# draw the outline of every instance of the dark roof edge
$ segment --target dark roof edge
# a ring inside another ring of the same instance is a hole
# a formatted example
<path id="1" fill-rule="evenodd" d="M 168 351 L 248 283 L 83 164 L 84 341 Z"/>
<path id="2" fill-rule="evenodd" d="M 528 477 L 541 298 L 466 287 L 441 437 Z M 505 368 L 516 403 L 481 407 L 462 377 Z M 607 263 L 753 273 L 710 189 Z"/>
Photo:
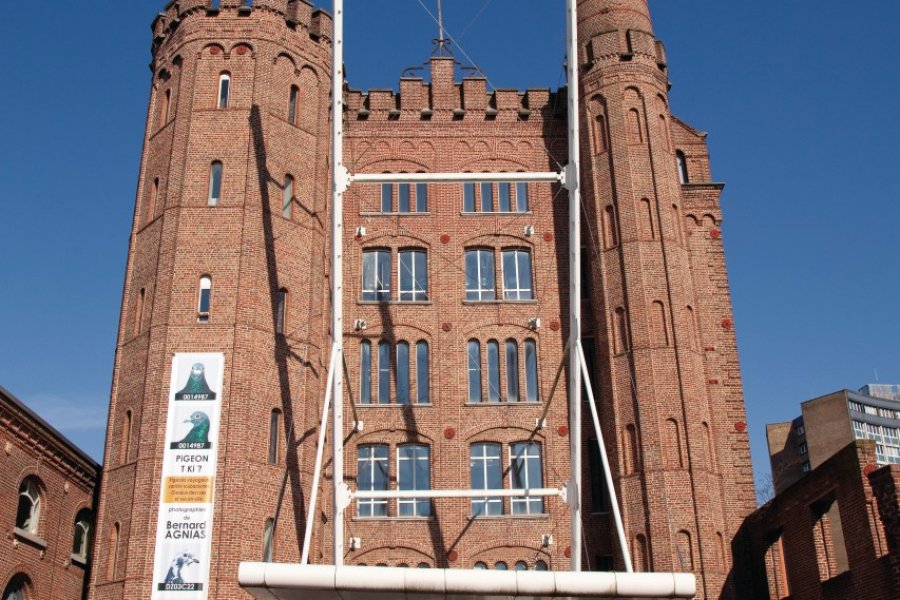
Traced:
<path id="1" fill-rule="evenodd" d="M 72 453 L 85 462 L 92 468 L 99 472 L 101 469 L 101 465 L 95 461 L 85 452 L 21 401 L 4 387 L 0 386 L 0 394 L 37 423 L 37 425 L 44 429 L 52 436 L 68 448 Z"/>

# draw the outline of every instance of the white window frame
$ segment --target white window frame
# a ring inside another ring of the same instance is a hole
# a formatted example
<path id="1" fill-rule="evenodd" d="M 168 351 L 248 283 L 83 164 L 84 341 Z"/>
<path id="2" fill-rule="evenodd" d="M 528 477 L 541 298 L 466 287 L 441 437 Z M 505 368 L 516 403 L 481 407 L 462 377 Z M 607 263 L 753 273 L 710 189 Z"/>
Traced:
<path id="1" fill-rule="evenodd" d="M 532 287 L 534 284 L 532 252 L 526 248 L 504 248 L 501 252 L 501 280 L 503 284 L 503 301 L 531 301 L 535 299 L 534 287 L 528 288 L 521 287 L 522 283 L 522 275 L 519 260 L 519 255 L 524 255 L 528 257 L 528 265 L 532 281 Z M 515 275 L 515 287 L 511 288 L 506 288 L 506 257 L 508 253 L 514 253 Z M 510 293 L 516 297 L 509 297 Z M 522 295 L 528 295 L 524 299 Z"/>
<path id="2" fill-rule="evenodd" d="M 488 481 L 488 461 L 496 459 L 500 470 L 500 488 L 478 488 L 472 487 L 472 489 L 485 490 L 503 489 L 503 472 L 502 468 L 503 458 L 503 445 L 499 443 L 486 441 L 484 442 L 476 442 L 469 445 L 470 475 L 470 480 L 469 485 L 472 486 L 471 473 L 472 462 L 477 460 L 480 464 L 480 470 L 486 486 Z M 504 507 L 502 497 L 494 497 L 486 496 L 471 499 L 470 508 L 472 516 L 479 517 L 494 517 L 504 515 Z M 475 446 L 490 447 L 496 447 L 498 453 L 496 457 L 483 454 L 480 456 L 474 456 L 473 451 Z M 476 504 L 480 504 L 483 508 L 481 512 L 477 513 L 475 509 Z M 499 507 L 496 513 L 489 512 L 492 506 Z"/>
<path id="3" fill-rule="evenodd" d="M 217 90 L 216 107 L 219 110 L 227 110 L 229 107 L 232 88 L 231 84 L 232 80 L 230 73 L 224 72 L 219 75 L 219 81 Z"/>
<path id="4" fill-rule="evenodd" d="M 491 302 L 497 300 L 496 267 L 496 251 L 492 248 L 477 247 L 464 249 L 464 263 L 465 261 L 465 255 L 471 252 L 476 254 L 476 288 L 470 288 L 466 285 L 465 296 L 467 302 Z M 482 274 L 482 268 L 481 253 L 488 253 L 493 259 L 494 268 L 490 275 L 490 280 L 494 283 L 492 288 L 481 288 Z M 469 299 L 470 292 L 478 295 L 477 299 Z M 468 279 L 468 273 L 466 273 L 466 279 Z M 484 297 L 488 295 L 493 297 Z"/>
<path id="5" fill-rule="evenodd" d="M 385 491 L 390 489 L 390 470 L 389 459 L 390 453 L 388 444 L 365 444 L 357 447 L 357 488 L 361 491 Z M 386 477 L 386 484 L 384 490 L 376 490 L 373 488 L 365 489 L 359 486 L 359 475 L 360 461 L 359 452 L 364 449 L 368 451 L 368 456 L 364 458 L 368 463 L 370 471 L 370 481 L 374 482 L 375 478 L 376 462 L 384 462 Z M 357 518 L 368 519 L 384 518 L 389 516 L 388 500 L 385 498 L 373 498 L 369 499 L 361 498 L 357 498 Z M 389 449 L 384 458 L 376 458 L 373 451 L 381 446 Z M 384 507 L 384 515 L 375 515 L 375 507 Z M 360 509 L 364 506 L 369 507 L 369 515 L 362 515 Z"/>
<path id="6" fill-rule="evenodd" d="M 529 489 L 542 487 L 543 479 L 543 470 L 542 447 L 540 443 L 523 441 L 510 443 L 508 447 L 509 457 L 509 481 L 510 489 Z M 544 501 L 542 497 L 514 497 L 510 499 L 510 514 L 515 515 L 538 515 L 544 513 Z M 526 445 L 526 452 L 521 458 L 525 460 L 524 471 L 525 483 L 524 487 L 514 487 L 513 480 L 514 462 L 517 458 L 513 452 L 513 447 L 520 444 Z M 529 480 L 529 466 L 528 461 L 536 459 L 541 476 L 541 484 L 536 486 Z M 537 448 L 537 456 L 529 454 L 529 449 Z M 524 511 L 517 513 L 517 507 L 524 507 Z M 537 506 L 537 511 L 532 507 Z"/>
<path id="7" fill-rule="evenodd" d="M 397 469 L 397 490 L 411 490 L 418 491 L 431 489 L 431 448 L 426 444 L 409 443 L 397 445 L 395 454 Z M 433 511 L 430 500 L 419 498 L 398 498 L 397 503 L 397 516 L 404 517 L 430 517 Z M 419 482 L 415 480 L 415 475 L 417 471 L 414 464 L 412 471 L 413 480 L 411 483 L 412 487 L 401 487 L 401 475 L 402 471 L 400 467 L 401 461 L 423 461 L 427 463 L 429 476 L 428 487 L 418 487 Z M 413 458 L 402 457 L 401 450 L 404 448 L 413 448 Z M 428 501 L 428 507 L 427 514 L 419 514 L 419 504 L 424 501 Z M 411 514 L 403 514 L 403 507 L 412 506 Z M 424 457 L 420 453 L 421 448 L 425 450 Z"/>
<path id="8" fill-rule="evenodd" d="M 19 527 L 18 516 L 18 503 L 17 507 L 16 527 L 29 533 L 37 534 L 40 522 L 42 503 L 39 485 L 34 478 L 29 476 L 22 481 L 19 487 L 18 499 L 24 497 L 28 499 L 31 506 L 27 522 L 23 523 L 24 527 Z"/>
<path id="9" fill-rule="evenodd" d="M 428 253 L 425 249 L 417 248 L 405 248 L 398 251 L 397 256 L 397 268 L 398 294 L 397 298 L 399 302 L 426 302 L 429 300 L 428 287 Z M 416 255 L 421 253 L 424 257 L 424 272 L 425 289 L 417 289 L 417 280 L 419 274 L 416 269 Z M 404 268 L 408 268 L 412 282 L 412 289 L 404 289 L 402 286 L 402 272 Z M 403 261 L 404 255 L 408 256 L 410 260 L 407 267 L 404 266 Z M 412 296 L 405 298 L 404 295 Z"/>

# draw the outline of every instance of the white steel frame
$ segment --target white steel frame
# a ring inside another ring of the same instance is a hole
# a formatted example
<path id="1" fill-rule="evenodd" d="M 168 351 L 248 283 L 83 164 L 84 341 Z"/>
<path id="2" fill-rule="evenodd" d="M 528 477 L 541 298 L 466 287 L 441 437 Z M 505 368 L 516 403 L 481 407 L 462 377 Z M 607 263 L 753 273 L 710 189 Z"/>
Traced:
<path id="1" fill-rule="evenodd" d="M 632 564 L 594 397 L 581 343 L 581 225 L 579 99 L 577 70 L 578 52 L 575 0 L 567 0 L 568 165 L 560 172 L 350 174 L 343 164 L 344 13 L 344 0 L 333 0 L 334 20 L 332 91 L 332 257 L 332 329 L 333 341 L 327 374 L 327 380 L 301 563 L 308 564 L 318 487 L 320 483 L 326 434 L 331 409 L 331 436 L 333 456 L 333 565 L 340 568 L 344 561 L 344 512 L 354 499 L 465 498 L 504 497 L 561 497 L 569 504 L 571 512 L 571 571 L 582 571 L 581 444 L 581 393 L 583 376 L 611 503 L 620 548 L 627 573 L 632 573 Z M 471 489 L 359 491 L 350 490 L 344 478 L 343 347 L 343 195 L 351 183 L 414 183 L 437 182 L 471 183 L 495 181 L 514 182 L 553 182 L 563 184 L 569 192 L 569 233 L 570 313 L 569 336 L 563 361 L 569 359 L 569 415 L 571 480 L 561 488 L 475 490 Z"/>

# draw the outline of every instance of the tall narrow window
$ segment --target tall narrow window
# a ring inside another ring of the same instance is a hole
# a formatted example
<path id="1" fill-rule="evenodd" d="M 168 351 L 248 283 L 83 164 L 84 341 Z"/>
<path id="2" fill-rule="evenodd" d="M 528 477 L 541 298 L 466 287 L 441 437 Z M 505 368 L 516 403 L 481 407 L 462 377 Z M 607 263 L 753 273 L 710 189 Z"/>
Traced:
<path id="1" fill-rule="evenodd" d="M 419 404 L 430 404 L 430 367 L 429 346 L 427 342 L 423 341 L 419 341 L 416 345 L 416 402 Z"/>
<path id="2" fill-rule="evenodd" d="M 482 371 L 481 366 L 481 350 L 479 341 L 473 339 L 468 342 L 467 347 L 468 383 L 468 402 L 473 403 L 479 403 L 483 401 L 481 378 Z"/>
<path id="3" fill-rule="evenodd" d="M 72 556 L 86 562 L 88 558 L 88 554 L 90 546 L 90 542 L 92 523 L 92 518 L 90 510 L 83 508 L 76 516 L 73 533 L 73 537 Z"/>
<path id="4" fill-rule="evenodd" d="M 389 343 L 383 341 L 378 344 L 378 404 L 390 404 L 390 399 L 391 352 L 391 347 Z"/>
<path id="5" fill-rule="evenodd" d="M 505 346 L 506 372 L 506 400 L 509 402 L 519 402 L 519 372 L 518 345 L 516 340 L 511 339 L 506 341 Z"/>
<path id="6" fill-rule="evenodd" d="M 626 352 L 629 346 L 628 339 L 628 331 L 626 314 L 624 307 L 617 307 L 614 312 L 614 347 L 616 355 Z"/>
<path id="7" fill-rule="evenodd" d="M 128 462 L 129 458 L 130 439 L 132 432 L 132 427 L 133 415 L 131 409 L 125 411 L 125 415 L 123 420 L 121 432 L 119 458 L 120 464 L 124 464 Z"/>
<path id="8" fill-rule="evenodd" d="M 393 209 L 393 184 L 389 183 L 383 183 L 381 186 L 381 213 L 391 213 Z"/>
<path id="9" fill-rule="evenodd" d="M 289 94 L 288 117 L 288 121 L 292 124 L 297 124 L 298 109 L 299 93 L 299 89 L 296 85 L 292 85 Z"/>
<path id="10" fill-rule="evenodd" d="M 639 144 L 643 142 L 643 139 L 640 114 L 637 109 L 630 109 L 628 113 L 628 128 L 629 142 L 633 144 Z"/>
<path id="11" fill-rule="evenodd" d="M 428 188 L 426 183 L 417 183 L 415 187 L 416 191 L 416 199 L 415 212 L 422 213 L 428 212 Z"/>
<path id="12" fill-rule="evenodd" d="M 427 445 L 407 444 L 398 447 L 398 490 L 430 490 L 430 449 Z M 431 516 L 431 504 L 429 499 L 416 498 L 414 499 L 398 499 L 398 516 Z"/>
<path id="13" fill-rule="evenodd" d="M 411 188 L 409 183 L 401 183 L 398 187 L 398 213 L 410 213 L 410 204 Z"/>
<path id="14" fill-rule="evenodd" d="M 117 571 L 119 550 L 120 524 L 116 521 L 110 531 L 109 552 L 107 566 L 107 578 L 111 580 L 117 578 Z"/>
<path id="15" fill-rule="evenodd" d="M 508 182 L 502 182 L 498 184 L 498 212 L 511 212 L 512 208 L 511 200 L 512 192 L 512 185 Z"/>
<path id="16" fill-rule="evenodd" d="M 402 250 L 398 253 L 399 285 L 399 301 L 428 301 L 428 293 L 427 254 L 423 250 Z"/>
<path id="17" fill-rule="evenodd" d="M 133 335 L 138 335 L 141 333 L 143 324 L 143 317 L 145 294 L 145 288 L 141 288 L 137 297 L 134 318 L 134 328 Z"/>
<path id="18" fill-rule="evenodd" d="M 500 367 L 499 344 L 496 340 L 490 340 L 487 344 L 488 390 L 488 402 L 500 402 Z"/>
<path id="19" fill-rule="evenodd" d="M 520 213 L 528 212 L 529 208 L 528 186 L 528 182 L 516 182 L 516 194 L 515 198 L 516 202 L 516 211 Z"/>
<path id="20" fill-rule="evenodd" d="M 270 518 L 265 521 L 263 536 L 263 543 L 262 562 L 272 562 L 274 555 L 274 545 L 275 523 L 274 518 Z"/>
<path id="21" fill-rule="evenodd" d="M 209 321 L 211 309 L 211 286 L 212 284 L 210 276 L 202 276 L 199 284 L 198 315 L 197 319 L 199 323 L 205 323 Z"/>
<path id="22" fill-rule="evenodd" d="M 595 119 L 595 153 L 600 154 L 606 151 L 607 147 L 607 142 L 606 123 L 604 115 L 597 115 Z"/>
<path id="23" fill-rule="evenodd" d="M 360 344 L 360 388 L 359 395 L 361 404 L 371 404 L 372 400 L 371 380 L 372 354 L 372 349 L 371 342 L 367 340 L 363 340 Z"/>
<path id="24" fill-rule="evenodd" d="M 538 363 L 536 353 L 536 342 L 530 339 L 525 341 L 524 347 L 525 349 L 525 367 L 526 399 L 527 402 L 538 402 L 539 398 L 538 385 Z"/>
<path id="25" fill-rule="evenodd" d="M 286 175 L 284 181 L 283 193 L 282 214 L 283 217 L 289 219 L 292 217 L 292 209 L 294 201 L 294 178 L 290 175 Z"/>
<path id="26" fill-rule="evenodd" d="M 396 386 L 397 404 L 406 405 L 410 404 L 410 350 L 408 342 L 399 342 L 396 346 Z"/>
<path id="27" fill-rule="evenodd" d="M 683 151 L 679 150 L 676 153 L 676 158 L 679 180 L 680 184 L 685 184 L 689 183 L 689 179 L 687 165 L 686 157 Z"/>
<path id="28" fill-rule="evenodd" d="M 151 188 L 148 205 L 147 216 L 147 222 L 152 221 L 155 216 L 158 198 L 159 188 L 159 178 L 154 178 Z"/>
<path id="29" fill-rule="evenodd" d="M 480 184 L 481 202 L 481 212 L 494 212 L 493 191 L 493 184 L 489 182 L 484 182 Z"/>
<path id="30" fill-rule="evenodd" d="M 466 301 L 487 301 L 496 299 L 495 279 L 494 253 L 493 249 L 473 249 L 465 251 L 466 286 Z"/>
<path id="31" fill-rule="evenodd" d="M 231 77 L 229 73 L 222 73 L 219 78 L 219 82 L 217 102 L 217 109 L 227 109 L 229 106 L 231 81 Z"/>
<path id="32" fill-rule="evenodd" d="M 21 575 L 16 575 L 7 585 L 3 592 L 2 596 L 3 600 L 26 600 L 25 591 L 26 593 L 26 581 L 25 577 Z"/>
<path id="33" fill-rule="evenodd" d="M 280 440 L 281 420 L 282 412 L 277 409 L 273 409 L 270 416 L 269 440 L 268 451 L 268 460 L 269 464 L 277 464 L 280 460 Z"/>
<path id="34" fill-rule="evenodd" d="M 376 445 L 366 445 L 358 447 L 357 470 L 357 486 L 359 491 L 386 491 L 388 487 L 388 446 L 381 444 Z M 388 515 L 388 502 L 385 498 L 357 499 L 357 509 L 359 517 L 382 517 Z"/>
<path id="35" fill-rule="evenodd" d="M 463 183 L 463 208 L 464 212 L 476 212 L 476 204 L 475 183 Z"/>
<path id="36" fill-rule="evenodd" d="M 275 333 L 279 335 L 284 335 L 286 330 L 287 302 L 288 304 L 288 290 L 283 288 L 278 291 L 276 300 Z"/>
<path id="37" fill-rule="evenodd" d="M 534 298 L 532 281 L 531 254 L 527 249 L 511 249 L 503 251 L 503 266 L 504 300 L 530 300 Z"/>
<path id="38" fill-rule="evenodd" d="M 615 212 L 613 206 L 609 205 L 604 208 L 602 215 L 602 224 L 603 228 L 605 249 L 615 248 L 618 244 L 618 239 L 615 216 Z"/>
<path id="39" fill-rule="evenodd" d="M 390 250 L 364 250 L 363 255 L 362 284 L 364 301 L 385 301 L 390 300 L 391 288 L 390 261 Z"/>
<path id="40" fill-rule="evenodd" d="M 472 490 L 481 490 L 502 489 L 501 448 L 499 444 L 489 443 L 479 443 L 471 445 L 470 452 L 470 481 Z M 472 512 L 473 516 L 490 516 L 502 514 L 503 510 L 502 497 L 480 497 L 471 499 Z"/>
<path id="41" fill-rule="evenodd" d="M 222 190 L 223 164 L 219 161 L 211 162 L 210 174 L 208 204 L 210 206 L 217 206 L 221 200 Z"/>
<path id="42" fill-rule="evenodd" d="M 19 490 L 18 506 L 15 526 L 19 529 L 31 533 L 37 533 L 40 519 L 41 507 L 41 499 L 38 482 L 34 477 L 28 477 L 22 481 Z"/>
<path id="43" fill-rule="evenodd" d="M 588 453 L 590 474 L 591 494 L 591 507 L 593 513 L 605 513 L 609 512 L 610 506 L 610 502 L 604 469 L 597 441 L 596 439 L 588 439 Z"/>
<path id="44" fill-rule="evenodd" d="M 511 489 L 535 489 L 543 487 L 542 475 L 541 452 L 540 446 L 536 443 L 530 442 L 512 443 L 511 452 Z M 513 497 L 511 501 L 512 514 L 539 514 L 543 512 L 543 499 L 539 497 Z"/>

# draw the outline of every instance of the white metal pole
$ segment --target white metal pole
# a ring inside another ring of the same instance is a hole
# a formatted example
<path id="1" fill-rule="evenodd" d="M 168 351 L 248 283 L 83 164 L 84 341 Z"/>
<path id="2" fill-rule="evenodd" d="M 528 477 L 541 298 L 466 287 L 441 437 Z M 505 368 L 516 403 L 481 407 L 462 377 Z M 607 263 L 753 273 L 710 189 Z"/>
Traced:
<path id="1" fill-rule="evenodd" d="M 351 492 L 350 496 L 355 499 L 408 499 L 427 498 L 431 499 L 438 498 L 501 498 L 546 497 L 561 496 L 565 493 L 563 489 L 553 488 L 536 488 L 532 489 L 469 489 L 425 490 L 399 490 L 359 491 Z"/>
<path id="2" fill-rule="evenodd" d="M 328 423 L 329 404 L 332 395 L 333 387 L 336 350 L 333 343 L 327 374 L 327 381 L 322 416 L 320 424 L 317 446 L 317 450 L 308 511 L 302 551 L 301 564 L 307 564 L 310 550 L 312 531 L 314 527 L 318 492 L 320 484 L 326 434 Z"/>
<path id="3" fill-rule="evenodd" d="M 579 110 L 577 19 L 574 0 L 567 0 L 567 67 L 568 87 L 567 91 L 568 109 L 568 162 L 565 179 L 569 194 L 569 211 L 570 347 L 580 344 L 581 290 L 580 193 L 580 167 Z M 569 500 L 571 512 L 571 571 L 580 571 L 582 558 L 581 475 L 581 385 L 580 353 L 570 351 L 569 400 L 571 483 L 569 493 Z"/>
<path id="4" fill-rule="evenodd" d="M 355 173 L 348 176 L 351 183 L 411 183 L 434 182 L 470 183 L 499 181 L 506 182 L 564 182 L 566 174 L 558 172 L 487 172 L 471 173 L 464 172 L 460 173 Z"/>
<path id="5" fill-rule="evenodd" d="M 332 182 L 333 190 L 332 213 L 332 334 L 335 351 L 335 365 L 343 365 L 343 213 L 343 195 L 347 185 L 347 177 L 343 162 L 343 118 L 344 56 L 343 41 L 344 27 L 343 0 L 333 0 L 334 22 L 332 80 Z M 334 368 L 333 373 L 332 465 L 333 473 L 333 557 L 335 566 L 343 565 L 344 545 L 344 516 L 343 496 L 344 476 L 343 427 L 343 373 L 341 368 Z"/>
<path id="6" fill-rule="evenodd" d="M 590 383 L 582 346 L 580 341 L 577 346 L 577 353 L 581 359 L 584 376 L 587 380 L 586 387 L 595 431 L 606 482 L 621 550 L 627 573 L 633 572 L 632 560 L 628 548 L 628 544 L 625 535 L 624 526 L 613 481 L 605 444 L 600 425 L 594 394 Z"/>

